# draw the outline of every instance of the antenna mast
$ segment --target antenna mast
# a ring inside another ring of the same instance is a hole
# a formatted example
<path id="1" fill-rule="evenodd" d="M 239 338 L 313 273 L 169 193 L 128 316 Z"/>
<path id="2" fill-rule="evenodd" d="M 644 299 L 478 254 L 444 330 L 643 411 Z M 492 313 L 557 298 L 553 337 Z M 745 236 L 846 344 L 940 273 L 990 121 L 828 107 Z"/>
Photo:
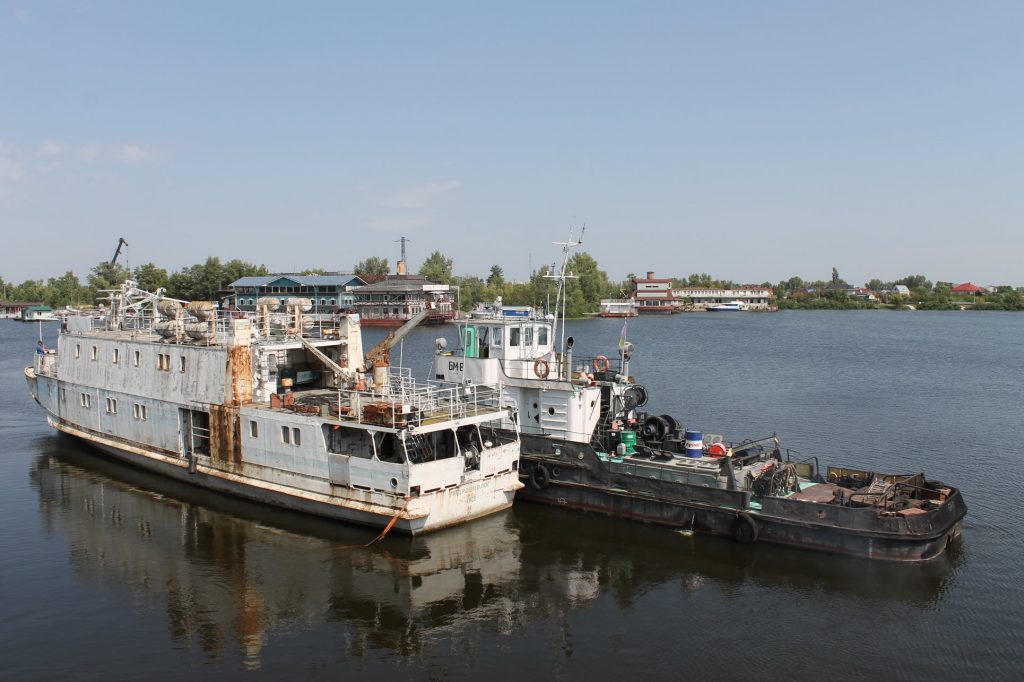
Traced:
<path id="1" fill-rule="evenodd" d="M 557 287 L 555 311 L 557 325 L 560 307 L 561 311 L 561 348 L 565 348 L 565 319 L 566 297 L 566 280 L 576 278 L 572 273 L 567 272 L 568 263 L 572 250 L 581 246 L 585 227 L 585 223 L 577 240 L 573 240 L 573 228 L 569 227 L 569 240 L 565 242 L 552 242 L 562 247 L 563 253 L 562 265 L 558 274 L 550 274 L 544 276 L 558 281 Z"/>

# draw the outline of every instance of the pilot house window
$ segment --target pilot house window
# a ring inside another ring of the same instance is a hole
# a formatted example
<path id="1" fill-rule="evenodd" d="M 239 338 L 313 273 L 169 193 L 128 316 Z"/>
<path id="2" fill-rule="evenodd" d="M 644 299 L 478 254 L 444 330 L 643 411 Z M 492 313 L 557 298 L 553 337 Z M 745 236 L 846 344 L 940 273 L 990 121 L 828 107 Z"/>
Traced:
<path id="1" fill-rule="evenodd" d="M 514 327 L 509 330 L 509 346 L 516 347 L 520 346 L 520 328 Z"/>

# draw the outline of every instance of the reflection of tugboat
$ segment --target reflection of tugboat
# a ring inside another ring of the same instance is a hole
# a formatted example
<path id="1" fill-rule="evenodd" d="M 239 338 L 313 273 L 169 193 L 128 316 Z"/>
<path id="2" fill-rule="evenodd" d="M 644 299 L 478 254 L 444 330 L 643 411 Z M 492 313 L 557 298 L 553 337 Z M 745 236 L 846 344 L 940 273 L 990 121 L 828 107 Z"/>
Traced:
<path id="1" fill-rule="evenodd" d="M 496 307 L 476 312 L 461 328 L 461 347 L 452 353 L 439 348 L 435 366 L 437 379 L 464 384 L 499 383 L 505 404 L 518 408 L 522 436 L 521 475 L 530 483 L 519 496 L 527 499 L 733 537 L 742 542 L 765 541 L 880 559 L 911 561 L 938 556 L 958 534 L 966 509 L 959 490 L 919 475 L 895 475 L 837 467 L 820 470 L 816 458 L 798 458 L 796 453 L 781 450 L 776 436 L 735 442 L 687 428 L 671 416 L 644 413 L 648 392 L 628 374 L 634 347 L 622 337 L 616 357 L 573 358 L 573 338 L 566 338 L 563 321 L 560 342 L 556 344 L 557 317 L 540 315 L 529 309 Z M 556 302 L 564 307 L 564 264 Z M 580 244 L 571 241 L 563 245 L 567 262 L 570 249 Z M 506 418 L 505 428 L 516 426 Z"/>

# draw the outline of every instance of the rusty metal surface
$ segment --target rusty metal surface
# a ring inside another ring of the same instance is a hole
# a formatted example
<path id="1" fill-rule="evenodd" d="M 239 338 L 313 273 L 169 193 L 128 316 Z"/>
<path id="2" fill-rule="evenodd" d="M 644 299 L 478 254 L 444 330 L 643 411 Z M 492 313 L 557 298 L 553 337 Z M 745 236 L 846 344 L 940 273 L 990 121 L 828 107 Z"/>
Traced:
<path id="1" fill-rule="evenodd" d="M 232 406 L 210 405 L 210 455 L 212 460 L 228 468 L 239 468 L 242 463 L 242 451 L 241 422 L 238 409 Z"/>

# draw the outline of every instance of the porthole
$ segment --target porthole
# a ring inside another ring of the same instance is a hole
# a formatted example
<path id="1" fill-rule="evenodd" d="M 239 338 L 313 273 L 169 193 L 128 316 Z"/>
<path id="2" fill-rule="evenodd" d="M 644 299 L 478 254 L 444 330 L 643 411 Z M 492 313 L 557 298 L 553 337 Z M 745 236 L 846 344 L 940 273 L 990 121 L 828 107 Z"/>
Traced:
<path id="1" fill-rule="evenodd" d="M 555 413 L 555 408 L 553 407 L 549 407 L 547 411 L 550 416 L 553 416 Z"/>
<path id="2" fill-rule="evenodd" d="M 392 488 L 397 488 L 398 486 L 398 479 L 394 477 L 390 479 L 390 484 Z"/>

